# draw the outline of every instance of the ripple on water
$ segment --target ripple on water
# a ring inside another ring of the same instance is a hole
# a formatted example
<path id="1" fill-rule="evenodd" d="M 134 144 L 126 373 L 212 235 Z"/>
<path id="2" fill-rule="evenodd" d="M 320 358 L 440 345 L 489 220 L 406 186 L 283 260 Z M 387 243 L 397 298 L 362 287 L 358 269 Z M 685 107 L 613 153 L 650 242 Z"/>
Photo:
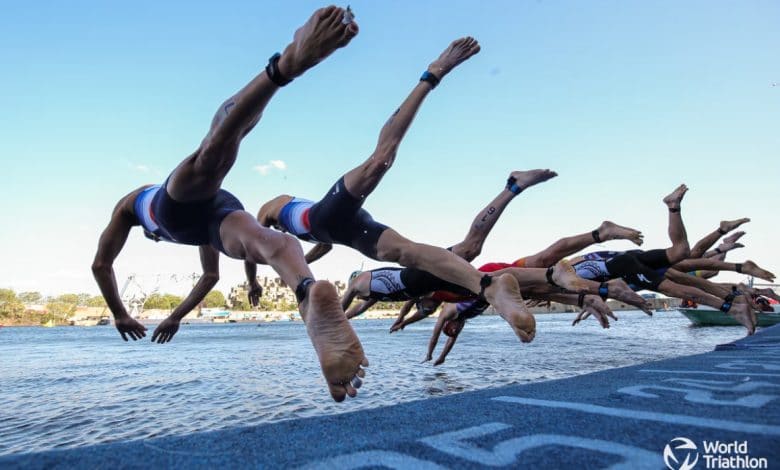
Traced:
<path id="1" fill-rule="evenodd" d="M 14 357 L 15 361 L 1 361 L 0 414 L 0 454 L 15 453 L 180 434 L 265 423 L 303 417 L 348 412 L 490 387 L 571 376 L 597 370 L 711 350 L 715 345 L 739 338 L 743 334 L 738 328 L 689 328 L 687 320 L 678 315 L 650 318 L 640 313 L 620 312 L 621 321 L 604 331 L 593 321 L 570 327 L 571 315 L 539 315 L 537 340 L 522 345 L 498 317 L 481 317 L 470 321 L 444 365 L 433 367 L 431 361 L 422 365 L 433 320 L 417 323 L 396 334 L 387 335 L 391 321 L 361 321 L 354 324 L 372 363 L 358 398 L 337 405 L 330 399 L 315 356 L 302 323 L 251 325 L 188 325 L 180 330 L 172 344 L 123 343 L 112 328 L 3 328 L 0 357 Z"/>

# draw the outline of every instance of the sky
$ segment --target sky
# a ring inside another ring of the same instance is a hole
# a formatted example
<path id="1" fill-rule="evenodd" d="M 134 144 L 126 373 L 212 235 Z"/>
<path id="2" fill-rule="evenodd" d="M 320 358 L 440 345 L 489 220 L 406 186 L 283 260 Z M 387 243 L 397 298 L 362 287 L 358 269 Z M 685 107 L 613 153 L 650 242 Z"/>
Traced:
<path id="1" fill-rule="evenodd" d="M 351 2 L 361 33 L 347 46 L 276 94 L 256 129 L 244 139 L 237 162 L 223 183 L 253 214 L 264 201 L 283 193 L 318 200 L 341 175 L 371 155 L 381 126 L 413 88 L 423 70 L 452 40 L 469 34 L 479 40 L 483 51 L 448 75 L 427 98 L 401 146 L 394 165 L 364 206 L 375 218 L 414 240 L 447 247 L 461 240 L 477 212 L 501 190 L 511 169 L 551 168 L 561 176 L 521 194 L 504 213 L 475 263 L 511 260 L 537 252 L 562 237 L 589 231 L 606 219 L 644 231 L 647 249 L 668 247 L 666 208 L 660 200 L 682 182 L 690 187 L 682 208 L 691 243 L 716 228 L 720 220 L 750 216 L 744 248 L 732 254 L 731 260 L 751 259 L 773 272 L 780 270 L 776 231 L 780 166 L 780 3 L 773 1 L 481 1 L 357 1 Z M 197 148 L 221 102 L 263 70 L 269 56 L 285 47 L 295 30 L 321 3 L 306 1 L 159 1 L 109 2 L 93 0 L 5 2 L 0 20 L 0 133 L 0 287 L 54 295 L 66 292 L 99 293 L 90 271 L 98 239 L 117 200 L 142 184 L 160 183 L 179 162 Z M 147 241 L 136 228 L 114 266 L 120 287 L 132 273 L 145 288 L 184 295 L 192 285 L 188 275 L 201 272 L 196 248 Z M 381 265 L 341 246 L 311 267 L 318 278 L 345 280 L 352 270 Z M 219 289 L 226 293 L 244 278 L 242 263 L 221 256 Z M 611 242 L 595 248 L 629 249 L 629 242 Z M 258 274 L 272 276 L 271 268 L 261 267 Z"/>

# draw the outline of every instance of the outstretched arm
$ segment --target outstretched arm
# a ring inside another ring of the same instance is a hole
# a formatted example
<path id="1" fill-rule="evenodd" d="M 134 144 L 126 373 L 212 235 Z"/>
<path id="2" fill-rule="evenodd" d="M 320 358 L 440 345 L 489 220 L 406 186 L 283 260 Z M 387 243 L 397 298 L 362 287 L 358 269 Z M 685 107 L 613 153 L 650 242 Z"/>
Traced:
<path id="1" fill-rule="evenodd" d="M 203 274 L 187 296 L 172 312 L 165 320 L 158 325 L 153 334 L 152 341 L 161 344 L 170 341 L 178 330 L 179 324 L 182 318 L 195 308 L 206 296 L 219 280 L 218 264 L 219 252 L 210 246 L 204 245 L 199 247 L 201 263 L 203 268 Z"/>
<path id="2" fill-rule="evenodd" d="M 454 304 L 449 304 L 440 314 L 434 327 L 429 343 L 426 357 L 423 362 L 426 362 L 431 360 L 434 351 L 445 322 L 450 319 L 454 318 L 457 313 Z"/>
<path id="3" fill-rule="evenodd" d="M 376 299 L 369 299 L 364 301 L 363 301 L 356 305 L 346 310 L 345 313 L 347 319 L 351 319 L 365 312 L 371 307 L 378 302 Z"/>
<path id="4" fill-rule="evenodd" d="M 390 333 L 397 331 L 405 326 L 403 323 L 406 316 L 409 312 L 415 305 L 417 299 L 411 299 L 406 301 L 400 310 L 399 315 L 396 320 L 393 324 L 390 329 Z"/>
<path id="5" fill-rule="evenodd" d="M 444 347 L 436 361 L 434 362 L 434 366 L 437 366 L 445 362 L 446 357 L 452 349 L 459 335 L 459 332 L 457 336 L 448 337 L 447 341 Z"/>
<path id="6" fill-rule="evenodd" d="M 305 256 L 305 260 L 308 265 L 316 261 L 332 250 L 333 247 L 332 244 L 322 243 L 317 243 Z"/>
<path id="7" fill-rule="evenodd" d="M 134 216 L 127 210 L 127 206 L 134 198 L 135 192 L 122 199 L 115 208 L 108 225 L 101 235 L 95 257 L 92 266 L 93 275 L 106 302 L 115 319 L 115 325 L 121 336 L 126 342 L 129 335 L 134 341 L 145 336 L 146 327 L 130 317 L 125 308 L 120 297 L 113 268 L 113 262 L 121 251 L 128 237 L 130 229 L 136 224 Z"/>

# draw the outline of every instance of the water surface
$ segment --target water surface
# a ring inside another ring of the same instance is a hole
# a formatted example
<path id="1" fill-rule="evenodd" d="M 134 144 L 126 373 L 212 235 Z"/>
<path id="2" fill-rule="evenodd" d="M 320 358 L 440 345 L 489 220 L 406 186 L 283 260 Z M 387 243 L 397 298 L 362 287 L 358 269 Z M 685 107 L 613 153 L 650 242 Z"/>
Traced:
<path id="1" fill-rule="evenodd" d="M 743 337 L 743 327 L 694 328 L 678 312 L 664 312 L 650 318 L 639 312 L 618 312 L 620 319 L 610 330 L 602 330 L 593 319 L 571 328 L 572 314 L 537 315 L 537 337 L 533 343 L 522 345 L 499 317 L 487 316 L 470 320 L 444 365 L 422 364 L 434 319 L 420 322 L 390 336 L 390 320 L 365 320 L 353 322 L 371 363 L 365 383 L 358 398 L 337 404 L 330 399 L 302 322 L 261 324 L 183 325 L 172 342 L 163 346 L 145 341 L 123 343 L 114 327 L 1 328 L 0 333 L 0 455 L 203 431 L 365 409 L 477 389 L 568 377 L 593 371 L 709 351 L 716 345 Z"/>

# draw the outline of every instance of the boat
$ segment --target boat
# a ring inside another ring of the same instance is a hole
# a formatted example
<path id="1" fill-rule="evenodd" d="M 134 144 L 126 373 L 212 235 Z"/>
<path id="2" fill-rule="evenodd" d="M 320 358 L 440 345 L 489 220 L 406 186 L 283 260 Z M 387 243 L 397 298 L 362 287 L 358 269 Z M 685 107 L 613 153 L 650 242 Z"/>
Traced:
<path id="1" fill-rule="evenodd" d="M 694 325 L 701 326 L 740 326 L 741 324 L 733 317 L 719 310 L 707 307 L 700 307 L 698 308 L 679 308 L 678 310 L 691 321 Z M 762 312 L 757 314 L 757 326 L 763 327 L 774 325 L 780 323 L 780 306 L 776 305 L 772 305 L 774 312 Z"/>
<path id="2" fill-rule="evenodd" d="M 110 319 L 107 317 L 103 317 L 97 322 L 96 326 L 101 326 L 110 325 Z"/>

